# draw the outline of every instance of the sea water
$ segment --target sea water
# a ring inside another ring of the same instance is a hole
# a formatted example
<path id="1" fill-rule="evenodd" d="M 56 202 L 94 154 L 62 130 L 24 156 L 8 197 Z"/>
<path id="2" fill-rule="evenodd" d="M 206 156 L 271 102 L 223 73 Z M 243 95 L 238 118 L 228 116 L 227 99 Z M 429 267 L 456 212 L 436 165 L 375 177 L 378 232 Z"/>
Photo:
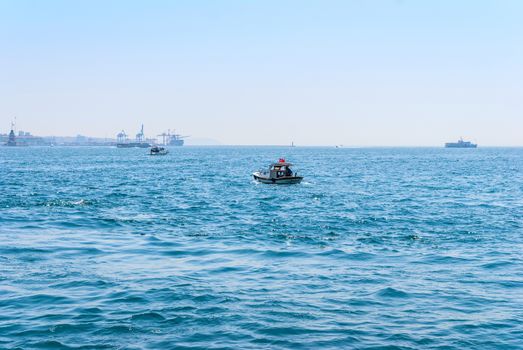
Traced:
<path id="1" fill-rule="evenodd" d="M 0 349 L 156 349 L 187 348 L 224 349 L 338 349 L 342 348 L 503 349 L 523 348 L 523 148 L 444 149 L 433 148 L 171 147 L 169 155 L 152 157 L 144 149 L 89 148 L 0 148 Z M 300 185 L 266 185 L 253 182 L 251 173 L 282 157 L 296 165 L 296 170 L 306 178 Z"/>

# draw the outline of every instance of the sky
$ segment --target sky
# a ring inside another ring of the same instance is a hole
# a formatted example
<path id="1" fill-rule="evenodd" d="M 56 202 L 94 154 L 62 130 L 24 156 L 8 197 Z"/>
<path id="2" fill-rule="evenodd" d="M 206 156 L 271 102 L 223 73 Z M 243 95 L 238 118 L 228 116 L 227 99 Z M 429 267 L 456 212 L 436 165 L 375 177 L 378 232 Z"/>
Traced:
<path id="1" fill-rule="evenodd" d="M 143 123 L 148 137 L 170 129 L 195 138 L 210 138 L 225 144 L 250 145 L 335 145 L 358 146 L 436 146 L 463 137 L 485 146 L 523 146 L 523 1 L 515 0 L 342 0 L 259 0 L 177 0 L 74 0 L 0 0 L 0 133 L 8 132 L 11 121 L 16 116 L 17 128 L 38 135 L 84 135 L 113 138 L 122 129 L 133 136 Z"/>

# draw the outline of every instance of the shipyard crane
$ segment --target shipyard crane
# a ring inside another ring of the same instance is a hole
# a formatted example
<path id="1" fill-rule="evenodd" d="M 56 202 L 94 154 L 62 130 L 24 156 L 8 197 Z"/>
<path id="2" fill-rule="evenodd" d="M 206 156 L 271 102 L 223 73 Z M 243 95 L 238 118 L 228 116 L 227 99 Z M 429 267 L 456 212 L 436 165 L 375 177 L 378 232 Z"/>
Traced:
<path id="1" fill-rule="evenodd" d="M 170 136 L 170 131 L 167 133 L 163 132 L 162 134 L 156 135 L 162 137 L 162 143 L 163 145 L 167 145 L 168 141 L 169 142 L 171 135 Z"/>

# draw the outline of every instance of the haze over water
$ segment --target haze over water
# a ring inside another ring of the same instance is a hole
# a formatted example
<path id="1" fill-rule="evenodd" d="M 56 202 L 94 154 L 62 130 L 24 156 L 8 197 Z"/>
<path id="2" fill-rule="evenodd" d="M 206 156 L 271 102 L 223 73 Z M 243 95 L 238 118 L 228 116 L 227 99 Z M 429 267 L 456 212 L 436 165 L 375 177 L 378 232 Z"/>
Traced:
<path id="1" fill-rule="evenodd" d="M 521 95 L 523 76 L 523 2 L 516 0 L 440 0 L 424 1 L 404 0 L 254 1 L 232 0 L 217 1 L 47 0 L 0 1 L 0 133 L 6 133 L 13 118 L 17 115 L 17 128 L 41 136 L 72 136 L 115 137 L 122 129 L 134 136 L 142 123 L 149 138 L 171 129 L 183 135 L 216 140 L 225 145 L 287 145 L 294 141 L 296 145 L 411 146 L 438 146 L 462 137 L 483 146 L 522 146 L 523 114 Z"/>
<path id="2" fill-rule="evenodd" d="M 520 349 L 523 336 L 523 150 L 519 148 L 481 148 L 474 150 L 431 148 L 377 148 L 369 149 L 245 147 L 197 147 L 175 148 L 165 157 L 148 157 L 145 150 L 106 148 L 1 148 L 0 153 L 0 348 L 31 349 L 157 349 L 162 348 L 261 349 L 419 348 L 428 349 Z M 260 185 L 251 180 L 250 173 L 281 157 L 295 163 L 305 182 L 295 186 Z"/>

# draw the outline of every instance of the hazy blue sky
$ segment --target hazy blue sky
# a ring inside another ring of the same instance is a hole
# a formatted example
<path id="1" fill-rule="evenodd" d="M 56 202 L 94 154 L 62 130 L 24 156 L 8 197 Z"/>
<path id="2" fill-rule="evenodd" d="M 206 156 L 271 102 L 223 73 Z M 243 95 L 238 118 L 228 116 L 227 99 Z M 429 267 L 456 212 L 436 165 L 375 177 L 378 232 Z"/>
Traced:
<path id="1" fill-rule="evenodd" d="M 0 132 L 6 132 L 13 116 L 17 116 L 19 128 L 41 135 L 71 135 L 114 136 L 121 128 L 134 135 L 142 121 L 149 136 L 170 128 L 197 137 L 215 138 L 225 144 L 288 144 L 293 140 L 298 145 L 438 145 L 461 136 L 477 141 L 482 145 L 523 145 L 523 1 L 440 0 L 268 1 L 140 1 L 82 0 L 46 1 L 0 0 Z"/>

